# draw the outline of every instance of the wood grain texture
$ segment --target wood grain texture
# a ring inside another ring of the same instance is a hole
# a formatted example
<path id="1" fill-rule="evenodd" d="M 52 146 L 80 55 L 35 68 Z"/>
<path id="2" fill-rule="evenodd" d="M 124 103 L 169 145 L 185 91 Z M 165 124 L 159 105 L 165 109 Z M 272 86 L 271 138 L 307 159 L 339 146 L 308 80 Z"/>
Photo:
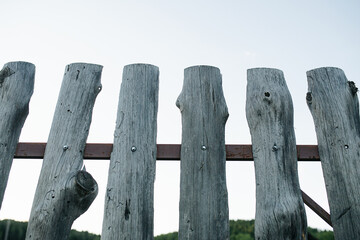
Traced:
<path id="1" fill-rule="evenodd" d="M 181 111 L 182 119 L 181 173 L 180 187 L 179 224 L 179 239 L 216 240 L 220 239 L 224 240 L 229 239 L 228 199 L 225 168 L 226 159 L 225 150 L 225 126 L 228 116 L 228 112 L 222 89 L 222 77 L 218 68 L 207 66 L 196 66 L 185 69 L 183 88 L 176 104 Z"/>
<path id="2" fill-rule="evenodd" d="M 1 207 L 9 175 L 20 134 L 29 111 L 29 102 L 33 92 L 34 85 L 35 67 L 33 64 L 26 62 L 10 62 L 6 64 L 0 72 L 0 210 Z"/>
<path id="3" fill-rule="evenodd" d="M 255 239 L 260 240 L 283 239 L 291 240 L 307 238 L 307 229 L 306 216 L 301 194 L 298 177 L 297 166 L 297 158 L 295 136 L 293 124 L 293 108 L 291 96 L 288 90 L 282 71 L 276 69 L 259 68 L 255 69 L 249 69 L 247 73 L 247 86 L 246 115 L 249 126 L 252 139 L 256 181 L 256 206 L 255 229 Z"/>
<path id="4" fill-rule="evenodd" d="M 88 172 L 82 170 L 83 164 L 83 154 L 88 134 L 92 116 L 92 110 L 97 96 L 101 89 L 100 77 L 101 79 L 102 66 L 98 65 L 81 63 L 75 63 L 66 66 L 65 72 L 46 148 L 42 167 L 34 199 L 26 235 L 27 240 L 41 240 L 45 239 L 60 240 L 68 239 L 69 233 L 74 220 L 87 210 L 96 196 L 98 191 L 97 183 Z"/>
<path id="5" fill-rule="evenodd" d="M 137 239 L 146 240 L 153 239 L 153 223 L 154 213 L 153 206 L 156 159 L 157 114 L 158 106 L 159 71 L 158 67 L 146 64 L 132 64 L 124 67 L 118 107 L 116 127 L 114 135 L 114 143 L 110 161 L 102 232 L 102 239 L 108 240 L 133 239 Z"/>
<path id="6" fill-rule="evenodd" d="M 326 187 L 335 238 L 345 240 L 358 239 L 360 235 L 360 164 L 359 160 L 360 152 L 360 141 L 359 137 L 360 131 L 359 107 L 357 93 L 357 89 L 354 83 L 348 81 L 343 71 L 337 68 L 319 68 L 307 72 L 308 86 L 308 93 L 306 99 L 314 120 L 318 143 L 319 150 Z"/>

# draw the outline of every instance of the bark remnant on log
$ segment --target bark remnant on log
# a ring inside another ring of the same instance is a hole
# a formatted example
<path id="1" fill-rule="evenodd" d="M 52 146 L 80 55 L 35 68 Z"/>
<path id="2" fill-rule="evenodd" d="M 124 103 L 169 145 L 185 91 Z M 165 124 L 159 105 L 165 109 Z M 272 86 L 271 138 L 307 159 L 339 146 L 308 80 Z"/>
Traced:
<path id="1" fill-rule="evenodd" d="M 9 175 L 20 134 L 25 121 L 29 112 L 29 102 L 33 92 L 34 85 L 35 67 L 33 64 L 26 62 L 10 62 L 6 64 L 0 72 L 0 211 Z"/>
<path id="2" fill-rule="evenodd" d="M 184 74 L 184 81 L 182 91 L 176 103 L 181 112 L 182 118 L 181 172 L 180 189 L 179 239 L 215 240 L 220 239 L 224 240 L 229 239 L 229 229 L 228 196 L 226 182 L 226 171 L 225 166 L 226 162 L 225 143 L 225 126 L 228 116 L 228 112 L 222 88 L 222 77 L 219 69 L 211 66 L 196 66 L 185 69 Z"/>
<path id="3" fill-rule="evenodd" d="M 360 235 L 360 163 L 359 159 L 360 153 L 360 127 L 359 106 L 357 94 L 357 89 L 354 83 L 347 80 L 345 74 L 342 70 L 337 68 L 328 67 L 315 69 L 307 72 L 308 88 L 308 92 L 306 97 L 307 103 L 314 120 L 318 143 L 319 152 L 324 176 L 335 238 L 345 240 L 358 239 Z"/>
<path id="4" fill-rule="evenodd" d="M 256 181 L 256 206 L 255 229 L 255 239 L 260 240 L 285 239 L 289 240 L 300 239 L 307 239 L 307 225 L 304 204 L 302 200 L 298 177 L 296 145 L 293 123 L 293 108 L 291 96 L 286 84 L 282 71 L 276 69 L 260 68 L 249 69 L 247 73 L 247 84 L 246 115 L 250 130 L 252 141 L 252 148 L 254 160 Z"/>
<path id="5" fill-rule="evenodd" d="M 110 240 L 131 239 L 137 239 L 148 240 L 153 239 L 153 222 L 154 214 L 153 205 L 157 145 L 156 147 L 159 76 L 159 71 L 158 67 L 147 64 L 132 64 L 124 67 L 118 106 L 116 127 L 114 135 L 114 143 L 110 161 L 102 233 L 102 239 Z"/>
<path id="6" fill-rule="evenodd" d="M 91 122 L 93 107 L 97 96 L 101 89 L 100 79 L 101 79 L 102 66 L 98 65 L 81 63 L 75 63 L 66 66 L 65 72 L 46 148 L 42 167 L 34 199 L 26 235 L 27 240 L 41 240 L 45 239 L 60 240 L 68 239 L 71 227 L 75 219 L 87 210 L 96 196 L 98 191 L 98 187 L 96 182 L 86 170 L 81 170 L 83 166 L 83 154 Z"/>

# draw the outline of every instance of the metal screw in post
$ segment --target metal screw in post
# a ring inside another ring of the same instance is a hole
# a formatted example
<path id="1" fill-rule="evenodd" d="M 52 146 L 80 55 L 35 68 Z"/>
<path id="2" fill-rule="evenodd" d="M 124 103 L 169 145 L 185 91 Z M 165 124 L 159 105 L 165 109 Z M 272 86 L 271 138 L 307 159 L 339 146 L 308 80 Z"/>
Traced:
<path id="1" fill-rule="evenodd" d="M 138 149 L 134 146 L 132 146 L 131 149 L 132 152 L 134 152 Z"/>
<path id="2" fill-rule="evenodd" d="M 68 148 L 68 145 L 64 145 L 63 148 L 64 151 L 68 150 L 69 146 Z"/>
<path id="3" fill-rule="evenodd" d="M 276 145 L 276 143 L 272 148 L 273 153 L 274 152 L 278 150 L 279 149 Z"/>
<path id="4" fill-rule="evenodd" d="M 206 149 L 207 151 L 207 147 L 204 145 L 202 145 L 201 150 L 205 151 Z"/>

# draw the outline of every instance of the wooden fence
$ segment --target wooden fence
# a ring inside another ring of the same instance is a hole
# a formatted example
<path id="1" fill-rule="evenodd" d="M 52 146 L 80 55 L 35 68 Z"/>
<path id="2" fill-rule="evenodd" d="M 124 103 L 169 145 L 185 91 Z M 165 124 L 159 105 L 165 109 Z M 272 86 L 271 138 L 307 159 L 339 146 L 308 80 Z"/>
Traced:
<path id="1" fill-rule="evenodd" d="M 28 113 L 28 105 L 33 91 L 35 68 L 34 64 L 23 62 L 6 63 L 0 74 L 0 207 L 2 202 L 13 158 L 44 158 L 27 229 L 26 239 L 67 239 L 74 220 L 87 210 L 97 195 L 98 187 L 95 180 L 83 167 L 83 159 L 110 159 L 103 224 L 102 239 L 153 239 L 153 196 L 156 160 L 181 160 L 179 231 L 179 239 L 229 239 L 229 219 L 225 167 L 226 161 L 253 160 L 255 165 L 256 195 L 255 239 L 307 239 L 307 225 L 304 202 L 333 227 L 336 239 L 357 239 L 360 235 L 360 182 L 359 143 L 360 123 L 357 89 L 354 83 L 348 81 L 342 70 L 335 68 L 320 68 L 307 72 L 309 91 L 306 95 L 306 100 L 314 119 L 319 146 L 296 146 L 293 122 L 293 108 L 291 98 L 282 71 L 274 69 L 260 68 L 248 70 L 246 112 L 253 145 L 225 145 L 224 135 L 228 112 L 222 89 L 222 78 L 219 68 L 207 66 L 196 66 L 185 69 L 183 88 L 176 103 L 182 115 L 182 145 L 156 144 L 159 74 L 159 68 L 144 63 L 124 66 L 113 144 L 86 144 L 94 103 L 97 95 L 101 90 L 101 76 L 102 66 L 82 63 L 69 64 L 66 68 L 49 136 L 47 143 L 18 143 L 21 130 Z M 300 189 L 296 161 L 319 161 L 321 158 L 332 220 L 328 214 Z"/>

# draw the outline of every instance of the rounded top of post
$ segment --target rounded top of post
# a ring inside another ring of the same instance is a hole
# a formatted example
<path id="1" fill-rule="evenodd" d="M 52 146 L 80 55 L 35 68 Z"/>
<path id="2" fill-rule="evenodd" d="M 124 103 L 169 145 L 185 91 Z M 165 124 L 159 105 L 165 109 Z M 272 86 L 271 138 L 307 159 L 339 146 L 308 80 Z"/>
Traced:
<path id="1" fill-rule="evenodd" d="M 221 87 L 222 81 L 222 76 L 219 68 L 211 66 L 203 65 L 198 65 L 196 66 L 192 66 L 184 69 L 184 84 L 187 82 L 199 82 L 197 81 L 204 82 L 208 82 L 210 81 L 214 83 L 219 83 Z"/>
<path id="2" fill-rule="evenodd" d="M 268 73 L 279 74 L 283 74 L 283 71 L 279 69 L 273 68 L 257 67 L 258 68 L 253 68 L 247 69 L 247 74 L 252 74 L 250 73 L 256 72 L 265 74 Z"/>
<path id="3" fill-rule="evenodd" d="M 212 69 L 220 71 L 220 69 L 214 66 L 206 65 L 194 65 L 196 66 L 191 66 L 184 69 L 184 71 L 188 71 L 196 68 L 199 68 Z"/>
<path id="4" fill-rule="evenodd" d="M 257 82 L 257 84 L 261 84 L 265 81 L 266 82 L 279 82 L 284 83 L 284 76 L 283 71 L 273 68 L 253 68 L 247 70 L 247 79 L 248 83 L 252 83 Z"/>
<path id="5" fill-rule="evenodd" d="M 159 69 L 159 67 L 151 64 L 143 63 L 134 63 L 132 64 L 128 64 L 124 66 L 124 68 L 135 67 L 150 67 L 154 68 Z"/>
<path id="6" fill-rule="evenodd" d="M 6 65 L 13 64 L 24 64 L 25 65 L 30 64 L 28 65 L 32 65 L 36 66 L 34 64 L 29 62 L 23 61 L 12 61 L 7 63 L 6 64 Z"/>
<path id="7" fill-rule="evenodd" d="M 11 61 L 13 62 L 9 62 L 4 65 L 4 67 L 6 66 L 18 68 L 20 67 L 20 68 L 24 67 L 29 68 L 31 68 L 35 71 L 36 66 L 32 63 L 24 61 Z"/>
<path id="8" fill-rule="evenodd" d="M 348 81 L 344 72 L 342 69 L 334 67 L 320 67 L 322 68 L 318 68 L 307 71 L 306 73 L 308 84 L 308 88 L 309 92 L 313 91 L 317 91 L 315 90 L 320 88 L 318 87 L 314 88 L 314 84 L 315 82 L 319 83 L 321 82 L 324 84 L 334 84 L 337 86 L 343 85 L 341 86 L 349 86 L 346 84 Z"/>
<path id="9" fill-rule="evenodd" d="M 102 65 L 89 63 L 79 62 L 75 62 L 77 63 L 71 63 L 67 65 L 67 66 L 71 67 L 69 66 L 74 67 L 78 67 L 83 66 L 84 68 L 84 64 L 85 65 L 89 67 L 98 68 L 102 69 L 103 67 Z"/>
<path id="10" fill-rule="evenodd" d="M 305 73 L 308 75 L 315 72 L 330 71 L 334 71 L 343 72 L 343 70 L 337 67 L 318 67 L 320 68 L 315 68 L 308 71 Z"/>

